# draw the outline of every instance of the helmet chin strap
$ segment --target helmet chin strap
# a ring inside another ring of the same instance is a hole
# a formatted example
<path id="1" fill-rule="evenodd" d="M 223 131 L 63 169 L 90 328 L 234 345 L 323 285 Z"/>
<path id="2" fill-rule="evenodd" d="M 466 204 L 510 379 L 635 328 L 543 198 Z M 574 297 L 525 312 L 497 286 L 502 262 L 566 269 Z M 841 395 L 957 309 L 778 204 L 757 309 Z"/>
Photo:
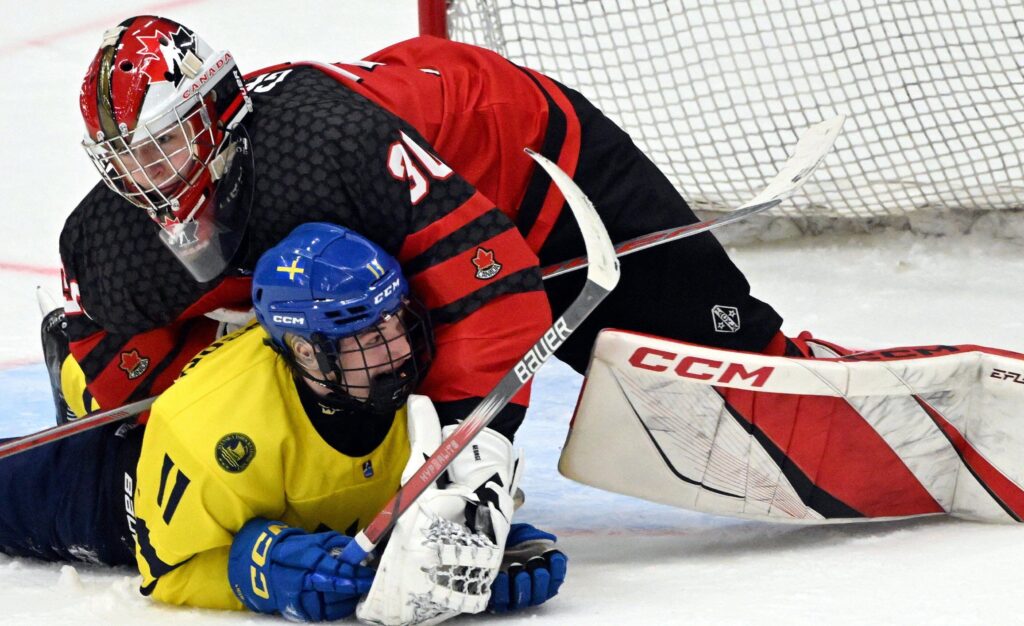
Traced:
<path id="1" fill-rule="evenodd" d="M 211 182 L 215 183 L 221 179 L 230 166 L 233 158 L 238 149 L 237 139 L 230 141 L 226 141 L 223 147 L 207 166 L 209 172 L 211 177 Z"/>

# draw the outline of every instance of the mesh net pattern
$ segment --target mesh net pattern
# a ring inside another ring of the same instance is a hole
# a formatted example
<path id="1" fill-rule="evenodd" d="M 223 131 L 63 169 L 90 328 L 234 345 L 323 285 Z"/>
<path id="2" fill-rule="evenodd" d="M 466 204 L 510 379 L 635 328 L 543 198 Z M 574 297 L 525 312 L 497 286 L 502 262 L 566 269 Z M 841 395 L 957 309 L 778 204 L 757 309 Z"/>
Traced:
<path id="1" fill-rule="evenodd" d="M 967 231 L 983 215 L 1003 217 L 1024 209 L 1024 4 L 1017 0 L 850 0 L 826 1 L 794 0 L 686 2 L 682 0 L 588 0 L 565 2 L 546 0 L 452 0 L 447 21 L 451 38 L 491 48 L 519 63 L 542 70 L 583 93 L 627 130 L 697 210 L 730 210 L 748 199 L 777 171 L 804 128 L 842 112 L 849 116 L 834 151 L 798 195 L 773 211 L 808 229 L 813 219 L 857 218 L 861 222 L 928 227 L 936 221 Z"/>

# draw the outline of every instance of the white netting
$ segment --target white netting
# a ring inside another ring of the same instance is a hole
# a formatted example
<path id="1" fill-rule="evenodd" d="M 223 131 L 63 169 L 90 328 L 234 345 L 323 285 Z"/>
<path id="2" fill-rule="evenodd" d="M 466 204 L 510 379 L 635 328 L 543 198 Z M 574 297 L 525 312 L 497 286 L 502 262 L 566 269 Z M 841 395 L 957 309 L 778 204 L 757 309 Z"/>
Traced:
<path id="1" fill-rule="evenodd" d="M 803 129 L 840 112 L 850 115 L 833 153 L 799 195 L 775 211 L 801 230 L 883 224 L 936 232 L 983 228 L 1010 237 L 1024 204 L 1024 3 L 1019 0 L 940 1 L 936 0 L 740 1 L 688 2 L 681 0 L 585 1 L 527 0 L 453 0 L 448 20 L 451 39 L 487 46 L 524 65 L 537 68 L 580 90 L 628 131 L 698 210 L 728 210 L 748 199 L 781 165 Z"/>

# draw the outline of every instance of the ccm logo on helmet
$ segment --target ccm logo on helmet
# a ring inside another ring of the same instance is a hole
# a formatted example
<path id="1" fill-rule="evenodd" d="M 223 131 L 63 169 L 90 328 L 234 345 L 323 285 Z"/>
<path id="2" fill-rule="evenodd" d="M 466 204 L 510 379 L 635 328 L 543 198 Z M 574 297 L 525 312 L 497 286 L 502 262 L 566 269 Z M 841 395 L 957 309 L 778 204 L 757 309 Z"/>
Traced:
<path id="1" fill-rule="evenodd" d="M 382 303 L 384 299 L 390 297 L 400 286 L 401 282 L 401 278 L 396 278 L 393 283 L 384 288 L 383 291 L 375 296 L 373 301 L 374 305 L 378 305 Z"/>
<path id="2" fill-rule="evenodd" d="M 750 371 L 742 363 L 731 363 L 694 356 L 681 356 L 673 352 L 644 347 L 639 347 L 627 361 L 635 368 L 658 372 L 663 372 L 672 368 L 679 377 L 728 384 L 738 378 L 753 387 L 763 387 L 774 371 L 774 367 L 766 366 Z"/>
<path id="3" fill-rule="evenodd" d="M 272 320 L 275 324 L 279 324 L 287 326 L 300 327 L 306 327 L 305 317 L 301 315 L 279 314 L 272 314 Z"/>

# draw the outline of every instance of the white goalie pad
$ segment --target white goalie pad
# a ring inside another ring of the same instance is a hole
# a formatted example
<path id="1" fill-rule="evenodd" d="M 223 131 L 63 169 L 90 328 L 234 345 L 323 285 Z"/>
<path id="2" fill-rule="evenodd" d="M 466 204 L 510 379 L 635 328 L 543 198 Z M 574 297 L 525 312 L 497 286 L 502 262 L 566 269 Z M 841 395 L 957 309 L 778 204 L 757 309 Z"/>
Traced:
<path id="1" fill-rule="evenodd" d="M 564 476 L 595 487 L 698 511 L 774 521 L 858 521 L 945 513 L 977 520 L 1011 522 L 1024 517 L 1024 355 L 977 346 L 924 346 L 877 351 L 830 359 L 798 359 L 720 350 L 619 331 L 603 331 L 599 336 L 558 468 Z"/>

